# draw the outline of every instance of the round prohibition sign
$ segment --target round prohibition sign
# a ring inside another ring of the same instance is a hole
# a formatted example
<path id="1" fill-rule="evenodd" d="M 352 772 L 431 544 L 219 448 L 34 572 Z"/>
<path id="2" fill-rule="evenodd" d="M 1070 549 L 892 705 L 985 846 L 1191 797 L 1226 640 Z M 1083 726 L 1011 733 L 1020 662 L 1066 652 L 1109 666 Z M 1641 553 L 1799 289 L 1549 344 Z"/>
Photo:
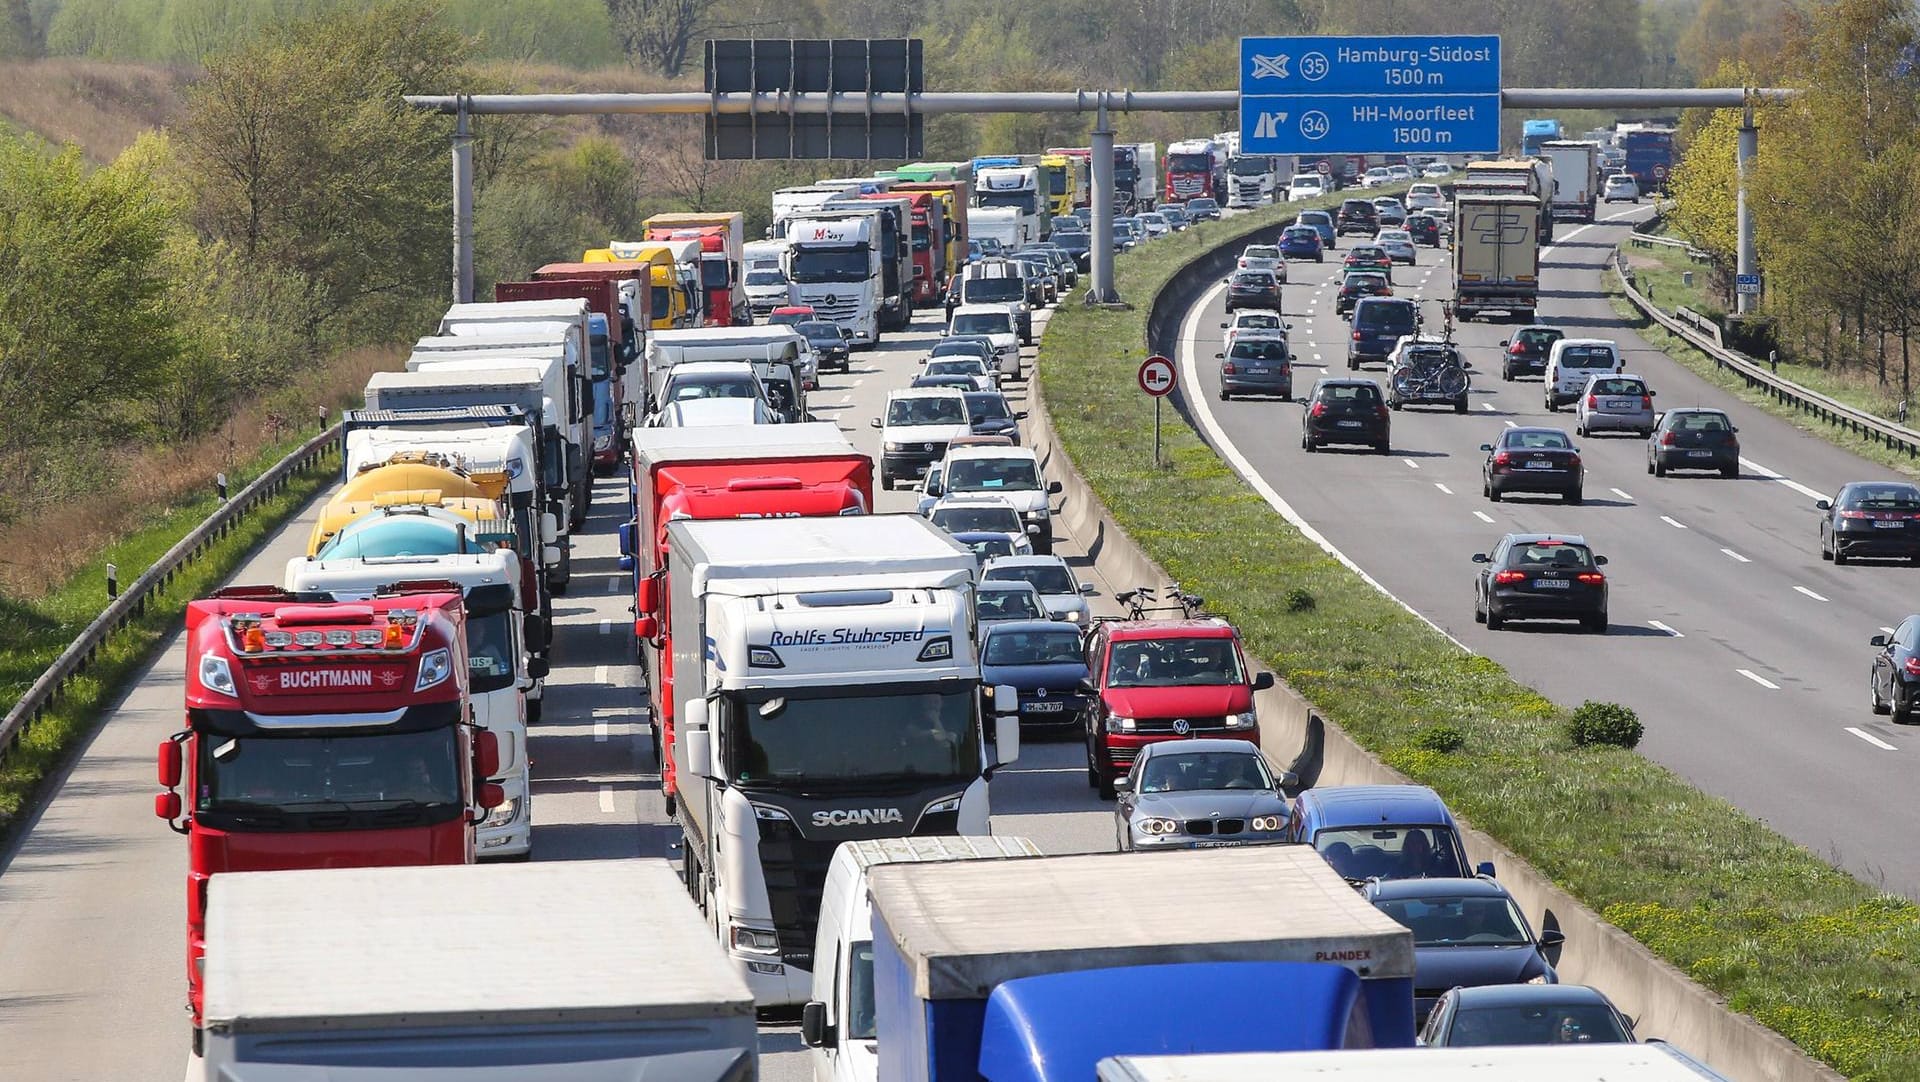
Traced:
<path id="1" fill-rule="evenodd" d="M 1163 397 L 1171 393 L 1175 385 L 1175 371 L 1171 361 L 1166 356 L 1154 355 L 1144 361 L 1138 371 L 1138 383 L 1142 390 L 1149 395 L 1156 398 Z"/>

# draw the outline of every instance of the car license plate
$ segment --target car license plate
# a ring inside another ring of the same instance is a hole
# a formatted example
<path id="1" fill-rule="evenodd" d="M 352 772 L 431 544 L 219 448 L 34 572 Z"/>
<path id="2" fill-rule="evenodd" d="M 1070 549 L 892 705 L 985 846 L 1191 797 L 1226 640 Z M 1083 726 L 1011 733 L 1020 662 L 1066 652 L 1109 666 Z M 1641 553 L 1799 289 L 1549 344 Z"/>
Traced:
<path id="1" fill-rule="evenodd" d="M 1341 420 L 1337 422 L 1337 426 L 1341 428 L 1359 428 L 1363 426 L 1363 422 L 1358 420 Z"/>
<path id="2" fill-rule="evenodd" d="M 1710 450 L 1692 450 L 1688 452 L 1688 457 L 1693 458 L 1710 458 L 1714 453 Z"/>
<path id="3" fill-rule="evenodd" d="M 1265 367 L 1251 367 L 1247 370 L 1249 375 L 1262 376 L 1270 374 L 1270 369 Z"/>
<path id="4" fill-rule="evenodd" d="M 1878 529 L 1895 529 L 1904 528 L 1906 524 L 1904 521 L 1894 520 L 1875 520 L 1874 527 Z"/>
<path id="5" fill-rule="evenodd" d="M 1639 400 L 1632 399 L 1611 399 L 1607 401 L 1606 409 L 1620 411 L 1634 411 L 1640 408 Z"/>
<path id="6" fill-rule="evenodd" d="M 1526 464 L 1526 468 L 1531 469 L 1550 469 L 1554 467 L 1550 460 L 1528 460 Z"/>
<path id="7" fill-rule="evenodd" d="M 1043 701 L 1028 704 L 1026 708 L 1029 712 L 1044 713 L 1063 712 L 1065 703 Z"/>
<path id="8" fill-rule="evenodd" d="M 1237 846 L 1244 843 L 1226 841 L 1202 841 L 1194 843 L 1194 848 L 1220 848 Z"/>
<path id="9" fill-rule="evenodd" d="M 1559 589 L 1564 590 L 1569 588 L 1570 584 L 1567 580 L 1561 579 L 1539 579 L 1534 581 L 1534 585 L 1536 589 Z"/>

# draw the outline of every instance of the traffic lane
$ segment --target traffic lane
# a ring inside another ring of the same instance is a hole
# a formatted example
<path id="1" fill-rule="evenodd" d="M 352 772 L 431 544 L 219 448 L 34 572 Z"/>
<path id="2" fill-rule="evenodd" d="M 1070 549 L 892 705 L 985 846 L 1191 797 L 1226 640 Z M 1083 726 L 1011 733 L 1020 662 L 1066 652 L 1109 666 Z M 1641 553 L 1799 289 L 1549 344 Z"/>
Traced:
<path id="1" fill-rule="evenodd" d="M 175 1080 L 190 1046 L 185 1001 L 187 842 L 152 815 L 156 746 L 182 727 L 185 648 L 177 631 L 135 675 L 67 771 L 0 871 L 0 1078 Z M 316 497 L 241 564 L 232 582 L 279 584 L 288 559 L 305 553 L 307 537 L 330 490 Z M 112 1039 L 101 1039 L 106 1019 Z"/>
<path id="2" fill-rule="evenodd" d="M 1697 659 L 1609 659 L 1608 664 L 1568 664 L 1564 643 L 1536 651 L 1490 640 L 1471 626 L 1471 567 L 1459 578 L 1458 597 L 1432 590 L 1435 572 L 1445 575 L 1445 561 L 1422 568 L 1404 583 L 1383 568 L 1409 559 L 1404 551 L 1373 551 L 1369 539 L 1405 535 L 1362 516 L 1356 525 L 1370 528 L 1356 538 L 1330 526 L 1327 534 L 1364 567 L 1383 567 L 1382 579 L 1392 591 L 1479 649 L 1493 650 L 1522 677 L 1560 700 L 1574 703 L 1585 697 L 1618 698 L 1617 681 L 1567 679 L 1563 673 L 1616 673 L 1654 665 L 1668 679 L 1656 687 L 1643 686 L 1628 702 L 1654 716 L 1709 716 L 1726 702 L 1774 687 L 1800 692 L 1795 702 L 1773 701 L 1768 707 L 1771 726 L 1763 731 L 1724 734 L 1687 725 L 1657 730 L 1645 746 L 1649 753 L 1712 789 L 1760 794 L 1748 809 L 1774 820 L 1795 837 L 1861 872 L 1887 869 L 1900 878 L 1914 874 L 1904 859 L 1882 860 L 1857 848 L 1858 822 L 1881 811 L 1867 794 L 1880 786 L 1861 786 L 1862 772 L 1884 783 L 1894 768 L 1881 744 L 1898 744 L 1877 736 L 1872 744 L 1833 717 L 1833 686 L 1859 663 L 1849 628 L 1835 625 L 1818 634 L 1822 650 L 1810 652 L 1800 643 L 1807 627 L 1825 615 L 1798 612 L 1795 603 L 1814 599 L 1788 590 L 1736 616 L 1740 628 L 1761 627 L 1761 633 L 1743 631 L 1737 641 L 1723 633 L 1708 633 L 1705 642 L 1721 644 L 1723 656 L 1704 663 Z M 1260 466 L 1260 454 L 1275 424 L 1265 417 L 1234 433 L 1232 417 L 1258 402 L 1215 405 L 1234 441 L 1270 479 L 1285 478 L 1288 496 L 1314 522 L 1351 513 L 1356 505 L 1398 509 L 1464 492 L 1478 496 L 1478 443 L 1490 440 L 1494 431 L 1462 428 L 1467 419 L 1409 409 L 1396 415 L 1396 451 L 1406 474 L 1397 482 L 1379 480 L 1373 456 L 1360 457 L 1354 474 L 1328 465 L 1341 457 L 1328 454 L 1275 467 Z M 1621 548 L 1614 524 L 1600 525 L 1593 514 L 1602 504 L 1570 509 L 1576 517 L 1512 510 L 1522 504 L 1503 504 L 1517 529 L 1581 529 L 1605 551 L 1611 546 L 1628 564 L 1657 569 L 1669 563 L 1690 591 L 1666 618 L 1647 616 L 1671 627 L 1679 612 L 1718 613 L 1727 607 L 1722 597 L 1752 588 L 1746 584 L 1714 585 L 1712 561 L 1738 563 L 1714 548 L 1693 555 L 1708 560 L 1691 566 L 1671 558 L 1657 531 L 1673 531 L 1674 514 L 1636 525 L 1617 524 L 1629 539 L 1653 539 L 1643 553 Z M 1567 414 L 1545 414 L 1537 404 L 1538 384 L 1482 384 L 1476 388 L 1476 412 L 1517 414 L 1518 422 L 1568 424 Z M 1817 809 L 1802 808 L 1782 796 L 1811 781 L 1853 796 Z M 1480 508 L 1471 520 L 1486 530 L 1483 537 L 1448 539 L 1446 549 L 1462 558 L 1486 547 L 1504 530 L 1482 521 L 1499 513 Z M 1469 352 L 1497 360 L 1497 328 L 1470 323 L 1457 329 Z M 1593 478 L 1607 476 L 1609 458 L 1624 472 L 1642 449 L 1638 441 L 1618 441 L 1632 446 L 1596 449 Z M 1726 744 L 1719 736 L 1733 737 L 1760 754 L 1726 767 Z M 1437 515 L 1457 512 L 1425 505 L 1407 515 L 1427 528 Z M 1764 492 L 1754 513 L 1764 517 L 1774 515 L 1777 492 Z M 1322 314 L 1310 341 L 1329 339 L 1335 317 Z M 1816 778 L 1794 765 L 1811 754 L 1828 774 Z M 1374 484 L 1399 485 L 1403 492 L 1356 497 Z M 1711 679 L 1672 678 L 1703 665 Z M 1344 368 L 1344 351 L 1324 355 L 1329 363 Z M 1218 326 L 1210 312 L 1196 320 L 1198 327 Z M 1616 585 L 1623 591 L 1637 585 L 1623 580 L 1615 566 Z M 1203 341 L 1197 351 L 1202 357 L 1216 348 Z M 1667 635 L 1650 623 L 1636 630 Z M 1425 468 L 1425 480 L 1411 481 L 1416 468 Z M 1314 481 L 1314 470 L 1327 469 L 1325 481 Z M 1767 633 L 1780 628 L 1797 629 L 1783 636 Z M 1295 492 L 1314 493 L 1316 498 L 1295 499 Z M 1464 525 L 1468 515 L 1457 515 L 1450 523 Z M 1672 590 L 1655 589 L 1662 598 L 1671 599 Z M 1286 452 L 1292 443 L 1283 437 L 1279 451 Z M 1858 762 L 1865 751 L 1881 757 Z M 1765 659 L 1794 659 L 1778 665 Z M 1624 615 L 1616 606 L 1616 625 Z"/>

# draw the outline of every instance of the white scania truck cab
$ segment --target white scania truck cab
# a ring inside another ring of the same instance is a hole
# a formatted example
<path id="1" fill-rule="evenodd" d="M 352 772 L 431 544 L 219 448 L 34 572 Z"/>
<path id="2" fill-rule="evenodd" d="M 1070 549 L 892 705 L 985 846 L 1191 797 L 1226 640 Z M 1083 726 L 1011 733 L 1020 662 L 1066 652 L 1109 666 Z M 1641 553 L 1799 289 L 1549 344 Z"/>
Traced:
<path id="1" fill-rule="evenodd" d="M 1014 210 L 1014 237 L 1010 242 L 1002 235 L 1002 244 L 1010 243 L 1015 247 L 1036 243 L 1050 235 L 1050 216 L 1038 166 L 996 166 L 979 169 L 974 176 L 974 205 L 981 209 Z"/>

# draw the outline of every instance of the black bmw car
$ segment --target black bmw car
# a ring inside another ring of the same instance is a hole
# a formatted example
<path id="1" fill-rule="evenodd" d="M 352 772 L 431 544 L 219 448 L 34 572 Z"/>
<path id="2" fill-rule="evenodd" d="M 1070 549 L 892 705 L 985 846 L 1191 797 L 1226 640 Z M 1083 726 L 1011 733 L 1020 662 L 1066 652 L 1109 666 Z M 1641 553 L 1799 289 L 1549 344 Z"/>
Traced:
<path id="1" fill-rule="evenodd" d="M 1825 513 L 1820 524 L 1821 557 L 1841 566 L 1856 557 L 1903 558 L 1920 564 L 1920 487 L 1905 482 L 1856 482 L 1845 485 L 1832 500 L 1818 500 L 1814 506 Z"/>

